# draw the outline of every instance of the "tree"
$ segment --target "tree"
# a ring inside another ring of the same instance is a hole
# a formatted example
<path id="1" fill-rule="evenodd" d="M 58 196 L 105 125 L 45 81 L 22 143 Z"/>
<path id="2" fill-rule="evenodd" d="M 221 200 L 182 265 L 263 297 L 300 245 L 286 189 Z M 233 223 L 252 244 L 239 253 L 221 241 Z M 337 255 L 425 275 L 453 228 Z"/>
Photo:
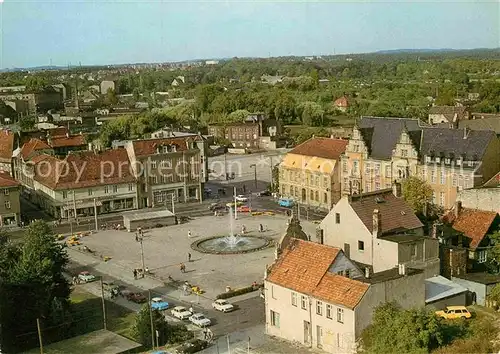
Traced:
<path id="1" fill-rule="evenodd" d="M 433 191 L 430 185 L 417 177 L 411 176 L 404 180 L 401 185 L 402 189 L 402 194 L 404 199 L 408 203 L 415 213 L 419 214 L 423 214 L 428 203 L 432 202 Z"/>
<path id="2" fill-rule="evenodd" d="M 36 331 L 36 319 L 40 318 L 45 326 L 59 325 L 65 322 L 66 315 L 69 309 L 69 302 L 70 286 L 63 274 L 68 263 L 68 256 L 62 245 L 58 243 L 50 227 L 44 221 L 36 221 L 27 228 L 22 246 L 8 243 L 2 249 L 0 266 L 2 278 L 0 294 L 0 317 L 2 332 L 2 349 L 8 352 L 18 351 L 30 342 L 20 335 Z"/>
<path id="3" fill-rule="evenodd" d="M 309 126 L 321 126 L 323 122 L 323 118 L 325 113 L 322 107 L 318 103 L 309 101 L 301 102 L 297 107 L 297 116 L 301 118 L 302 123 Z"/>
<path id="4" fill-rule="evenodd" d="M 250 112 L 246 110 L 237 110 L 231 113 L 227 116 L 227 120 L 230 122 L 243 122 L 250 114 Z"/>
<path id="5" fill-rule="evenodd" d="M 286 93 L 281 93 L 277 98 L 274 104 L 274 114 L 275 118 L 282 121 L 287 124 L 292 123 L 294 120 L 296 115 L 295 114 L 296 101 L 293 97 Z"/>
<path id="6" fill-rule="evenodd" d="M 118 98 L 117 98 L 115 90 L 111 88 L 109 88 L 106 93 L 105 103 L 109 106 L 114 105 L 118 103 Z"/>
<path id="7" fill-rule="evenodd" d="M 270 192 L 277 193 L 279 192 L 279 167 L 280 166 L 276 165 L 272 168 L 272 176 L 273 182 L 272 186 L 273 188 L 271 190 L 271 185 L 269 185 Z"/>
<path id="8" fill-rule="evenodd" d="M 362 337 L 364 350 L 369 353 L 428 353 L 432 350 L 438 348 L 451 342 L 454 336 L 465 335 L 465 325 L 461 322 L 447 322 L 437 317 L 433 312 L 420 309 L 403 310 L 394 303 L 386 303 L 376 308 L 373 316 L 373 320 L 371 325 L 363 331 Z"/>

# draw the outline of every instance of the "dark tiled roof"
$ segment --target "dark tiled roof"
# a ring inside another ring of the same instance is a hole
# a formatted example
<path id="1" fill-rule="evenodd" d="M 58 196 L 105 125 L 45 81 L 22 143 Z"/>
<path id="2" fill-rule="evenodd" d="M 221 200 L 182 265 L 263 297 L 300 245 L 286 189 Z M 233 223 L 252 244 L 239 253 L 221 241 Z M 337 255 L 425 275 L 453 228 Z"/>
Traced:
<path id="1" fill-rule="evenodd" d="M 428 128 L 424 128 L 422 133 L 423 135 L 420 150 L 422 156 L 427 155 L 441 155 L 453 157 L 465 156 L 465 160 L 477 159 L 481 161 L 488 145 L 492 139 L 496 139 L 495 133 L 491 131 L 479 131 L 469 130 L 466 132 L 462 129 Z"/>
<path id="2" fill-rule="evenodd" d="M 362 117 L 358 123 L 360 129 L 364 139 L 368 146 L 370 154 L 373 158 L 384 159 L 390 159 L 392 156 L 392 152 L 401 135 L 406 126 L 407 131 L 417 131 L 422 129 L 423 124 L 418 119 L 402 118 L 372 117 Z"/>
<path id="3" fill-rule="evenodd" d="M 345 151 L 346 147 L 348 143 L 348 140 L 335 139 L 329 138 L 312 138 L 294 148 L 290 153 L 293 154 L 308 156 L 313 156 L 327 159 L 338 160 Z"/>
<path id="4" fill-rule="evenodd" d="M 351 206 L 361 220 L 371 233 L 373 230 L 373 212 L 375 209 L 379 210 L 381 217 L 381 225 L 380 229 L 381 235 L 385 235 L 403 232 L 423 227 L 423 225 L 414 213 L 409 205 L 401 198 L 396 198 L 390 189 L 353 196 Z"/>
<path id="5" fill-rule="evenodd" d="M 494 211 L 486 211 L 473 209 L 463 208 L 456 219 L 455 215 L 455 211 L 453 210 L 444 215 L 442 219 L 445 222 L 452 224 L 453 229 L 464 234 L 466 236 L 471 239 L 470 248 L 477 248 L 494 223 L 498 216 L 498 214 Z"/>
<path id="6" fill-rule="evenodd" d="M 157 148 L 163 145 L 177 145 L 176 151 L 186 151 L 190 149 L 188 142 L 199 141 L 200 138 L 197 134 L 196 136 L 192 136 L 172 138 L 147 139 L 141 140 L 136 140 L 132 142 L 134 150 L 136 156 L 145 156 L 152 155 L 156 154 Z"/>
<path id="7" fill-rule="evenodd" d="M 466 127 L 473 130 L 489 130 L 493 131 L 497 134 L 500 134 L 500 116 L 493 118 L 488 118 L 469 120 L 460 120 L 458 127 L 462 128 Z"/>
<path id="8" fill-rule="evenodd" d="M 434 106 L 429 108 L 429 114 L 453 114 L 457 113 L 458 114 L 462 114 L 466 111 L 466 107 L 462 106 Z"/>
<path id="9" fill-rule="evenodd" d="M 43 150 L 51 150 L 51 147 L 45 142 L 39 139 L 33 138 L 25 144 L 23 146 L 21 149 L 20 153 L 23 159 L 26 160 L 30 158 L 33 152 Z"/>

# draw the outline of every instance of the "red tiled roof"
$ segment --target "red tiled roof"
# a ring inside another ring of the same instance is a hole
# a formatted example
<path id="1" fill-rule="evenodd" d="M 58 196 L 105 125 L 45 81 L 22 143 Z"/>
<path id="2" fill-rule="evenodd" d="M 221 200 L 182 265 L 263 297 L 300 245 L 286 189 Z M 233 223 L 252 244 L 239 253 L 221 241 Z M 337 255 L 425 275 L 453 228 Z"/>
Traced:
<path id="1" fill-rule="evenodd" d="M 328 138 L 312 138 L 294 148 L 290 153 L 293 154 L 308 156 L 314 156 L 323 158 L 327 159 L 338 160 L 345 151 L 349 140 L 336 139 Z"/>
<path id="2" fill-rule="evenodd" d="M 44 185 L 52 189 L 64 189 L 83 188 L 104 185 L 127 183 L 134 182 L 135 178 L 132 172 L 126 149 L 114 149 L 96 153 L 91 151 L 87 151 L 73 154 L 72 152 L 63 160 L 59 160 L 53 157 L 45 156 L 44 160 L 41 157 L 35 167 L 35 180 Z"/>
<path id="3" fill-rule="evenodd" d="M 354 308 L 368 288 L 368 285 L 351 279 L 327 272 L 340 251 L 338 248 L 298 239 L 294 239 L 284 251 L 269 271 L 269 274 L 266 280 L 277 285 L 282 286 L 295 291 L 313 296 L 324 300 L 330 302 L 343 305 L 350 308 Z"/>
<path id="4" fill-rule="evenodd" d="M 156 154 L 157 148 L 163 145 L 177 145 L 176 151 L 185 151 L 190 149 L 188 142 L 198 141 L 198 136 L 187 136 L 189 137 L 165 138 L 153 139 L 137 140 L 133 141 L 133 146 L 136 156 L 146 156 Z"/>
<path id="5" fill-rule="evenodd" d="M 54 147 L 55 148 L 60 147 L 81 146 L 86 145 L 85 138 L 83 135 L 76 135 L 72 136 L 63 136 L 55 137 L 50 139 L 50 146 Z"/>
<path id="6" fill-rule="evenodd" d="M 2 130 L 4 131 L 0 131 L 0 159 L 7 160 L 11 161 L 14 147 L 14 133 L 10 131 L 6 130 Z"/>
<path id="7" fill-rule="evenodd" d="M 327 272 L 321 280 L 317 287 L 312 294 L 315 297 L 330 303 L 341 304 L 351 309 L 354 309 L 369 288 L 369 284 L 365 283 L 339 275 L 333 273 Z"/>
<path id="8" fill-rule="evenodd" d="M 338 107 L 346 107 L 346 109 L 349 105 L 349 104 L 348 100 L 346 96 L 342 96 L 334 101 L 334 105 Z"/>
<path id="9" fill-rule="evenodd" d="M 25 144 L 23 146 L 20 153 L 23 159 L 25 160 L 29 158 L 31 154 L 35 151 L 42 150 L 51 150 L 51 148 L 48 144 L 41 140 L 36 138 L 32 138 Z"/>
<path id="10" fill-rule="evenodd" d="M 19 186 L 21 184 L 11 176 L 10 175 L 9 173 L 2 171 L 0 171 L 0 187 L 2 188 Z"/>
<path id="11" fill-rule="evenodd" d="M 442 220 L 447 223 L 452 224 L 453 229 L 464 234 L 466 236 L 471 239 L 470 248 L 477 248 L 490 229 L 498 214 L 494 211 L 486 211 L 466 208 L 462 208 L 457 218 L 456 218 L 453 210 L 443 216 Z"/>

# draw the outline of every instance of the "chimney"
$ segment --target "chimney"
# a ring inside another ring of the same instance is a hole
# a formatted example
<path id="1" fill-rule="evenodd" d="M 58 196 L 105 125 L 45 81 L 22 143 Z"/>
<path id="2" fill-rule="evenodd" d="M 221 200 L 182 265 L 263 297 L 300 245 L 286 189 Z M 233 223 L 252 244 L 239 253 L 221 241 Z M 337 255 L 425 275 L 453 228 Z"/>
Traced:
<path id="1" fill-rule="evenodd" d="M 402 195 L 401 185 L 400 183 L 395 181 L 392 186 L 394 196 L 398 198 L 400 198 Z"/>
<path id="2" fill-rule="evenodd" d="M 398 264 L 399 274 L 400 275 L 404 276 L 408 275 L 406 273 L 406 265 L 404 264 Z"/>
<path id="3" fill-rule="evenodd" d="M 467 127 L 464 127 L 464 130 L 463 139 L 467 139 L 468 135 L 469 132 Z"/>
<path id="4" fill-rule="evenodd" d="M 459 218 L 458 217 L 460 214 L 462 207 L 462 202 L 460 201 L 456 201 L 455 204 L 454 210 L 455 218 Z"/>
<path id="5" fill-rule="evenodd" d="M 370 269 L 369 267 L 365 267 L 365 278 L 369 279 L 371 275 L 370 273 Z"/>
<path id="6" fill-rule="evenodd" d="M 379 210 L 378 209 L 374 209 L 373 212 L 373 226 L 372 233 L 373 237 L 378 238 L 379 234 L 380 236 L 381 226 L 381 214 Z"/>

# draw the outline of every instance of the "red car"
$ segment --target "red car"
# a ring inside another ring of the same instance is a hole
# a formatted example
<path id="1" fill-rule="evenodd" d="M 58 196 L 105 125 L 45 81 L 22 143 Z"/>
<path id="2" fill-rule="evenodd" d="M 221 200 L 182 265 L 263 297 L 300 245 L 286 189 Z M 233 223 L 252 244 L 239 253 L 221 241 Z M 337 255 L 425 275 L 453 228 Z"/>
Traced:
<path id="1" fill-rule="evenodd" d="M 139 293 L 130 293 L 125 296 L 127 299 L 127 300 L 131 301 L 135 303 L 144 303 L 148 300 L 147 299 L 143 294 Z"/>
<path id="2" fill-rule="evenodd" d="M 251 212 L 251 210 L 248 206 L 244 205 L 245 206 L 241 206 L 237 208 L 237 211 L 240 212 Z"/>

